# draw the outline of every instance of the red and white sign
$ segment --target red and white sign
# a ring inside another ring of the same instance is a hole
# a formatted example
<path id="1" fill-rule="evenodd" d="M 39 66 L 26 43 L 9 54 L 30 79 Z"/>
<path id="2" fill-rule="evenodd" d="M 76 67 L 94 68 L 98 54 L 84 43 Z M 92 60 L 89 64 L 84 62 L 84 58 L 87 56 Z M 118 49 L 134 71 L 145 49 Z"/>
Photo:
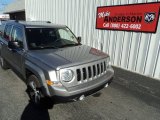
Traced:
<path id="1" fill-rule="evenodd" d="M 154 33 L 156 32 L 159 18 L 160 6 L 160 2 L 155 2 L 157 3 L 150 3 L 132 4 L 126 5 L 110 6 L 98 7 L 97 9 L 96 28 L 97 29 L 116 30 L 127 31 L 146 32 Z"/>

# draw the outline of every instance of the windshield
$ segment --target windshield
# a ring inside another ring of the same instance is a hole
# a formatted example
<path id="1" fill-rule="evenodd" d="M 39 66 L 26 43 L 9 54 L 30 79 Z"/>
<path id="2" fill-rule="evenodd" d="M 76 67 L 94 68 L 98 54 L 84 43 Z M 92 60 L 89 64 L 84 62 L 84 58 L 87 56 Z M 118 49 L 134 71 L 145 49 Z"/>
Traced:
<path id="1" fill-rule="evenodd" d="M 28 46 L 28 47 L 30 50 L 39 49 L 43 49 L 56 48 L 60 48 L 70 46 L 74 46 L 79 45 L 77 41 L 77 39 L 73 33 L 66 27 L 67 28 L 26 28 L 26 35 Z"/>

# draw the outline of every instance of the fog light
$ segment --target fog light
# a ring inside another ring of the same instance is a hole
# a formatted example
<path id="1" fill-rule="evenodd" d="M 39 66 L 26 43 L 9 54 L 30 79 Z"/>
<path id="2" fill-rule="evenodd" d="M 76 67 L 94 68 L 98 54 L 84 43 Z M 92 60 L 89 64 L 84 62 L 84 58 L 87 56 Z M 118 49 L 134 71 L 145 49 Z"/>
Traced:
<path id="1" fill-rule="evenodd" d="M 84 100 L 85 96 L 83 95 L 82 94 L 79 98 L 80 101 Z"/>
<path id="2" fill-rule="evenodd" d="M 104 86 L 107 88 L 108 87 L 108 83 Z"/>

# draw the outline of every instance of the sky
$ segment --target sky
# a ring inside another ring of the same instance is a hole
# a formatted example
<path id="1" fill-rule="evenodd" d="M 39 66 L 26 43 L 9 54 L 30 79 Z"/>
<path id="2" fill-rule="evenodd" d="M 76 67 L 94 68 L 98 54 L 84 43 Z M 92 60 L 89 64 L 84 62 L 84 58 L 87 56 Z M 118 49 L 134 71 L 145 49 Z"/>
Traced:
<path id="1" fill-rule="evenodd" d="M 0 0 L 0 12 L 1 14 L 3 10 L 6 5 L 16 0 Z"/>

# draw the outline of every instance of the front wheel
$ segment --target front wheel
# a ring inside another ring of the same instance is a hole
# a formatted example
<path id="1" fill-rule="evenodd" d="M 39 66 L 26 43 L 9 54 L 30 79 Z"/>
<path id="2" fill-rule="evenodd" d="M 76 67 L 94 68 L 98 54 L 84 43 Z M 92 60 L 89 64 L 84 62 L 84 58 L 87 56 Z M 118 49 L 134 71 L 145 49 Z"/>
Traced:
<path id="1" fill-rule="evenodd" d="M 48 108 L 46 109 L 51 108 L 53 107 L 53 103 L 52 99 L 44 96 L 39 86 L 40 86 L 39 83 L 38 79 L 35 75 L 31 75 L 30 77 L 29 75 L 28 81 L 27 92 L 32 103 L 37 107 Z"/>
<path id="2" fill-rule="evenodd" d="M 39 106 L 41 104 L 42 94 L 42 93 L 39 87 L 38 86 L 38 79 L 35 75 L 31 75 L 30 77 L 29 75 L 28 82 L 28 86 L 27 91 L 30 98 L 31 102 L 35 103 L 34 104 Z"/>

